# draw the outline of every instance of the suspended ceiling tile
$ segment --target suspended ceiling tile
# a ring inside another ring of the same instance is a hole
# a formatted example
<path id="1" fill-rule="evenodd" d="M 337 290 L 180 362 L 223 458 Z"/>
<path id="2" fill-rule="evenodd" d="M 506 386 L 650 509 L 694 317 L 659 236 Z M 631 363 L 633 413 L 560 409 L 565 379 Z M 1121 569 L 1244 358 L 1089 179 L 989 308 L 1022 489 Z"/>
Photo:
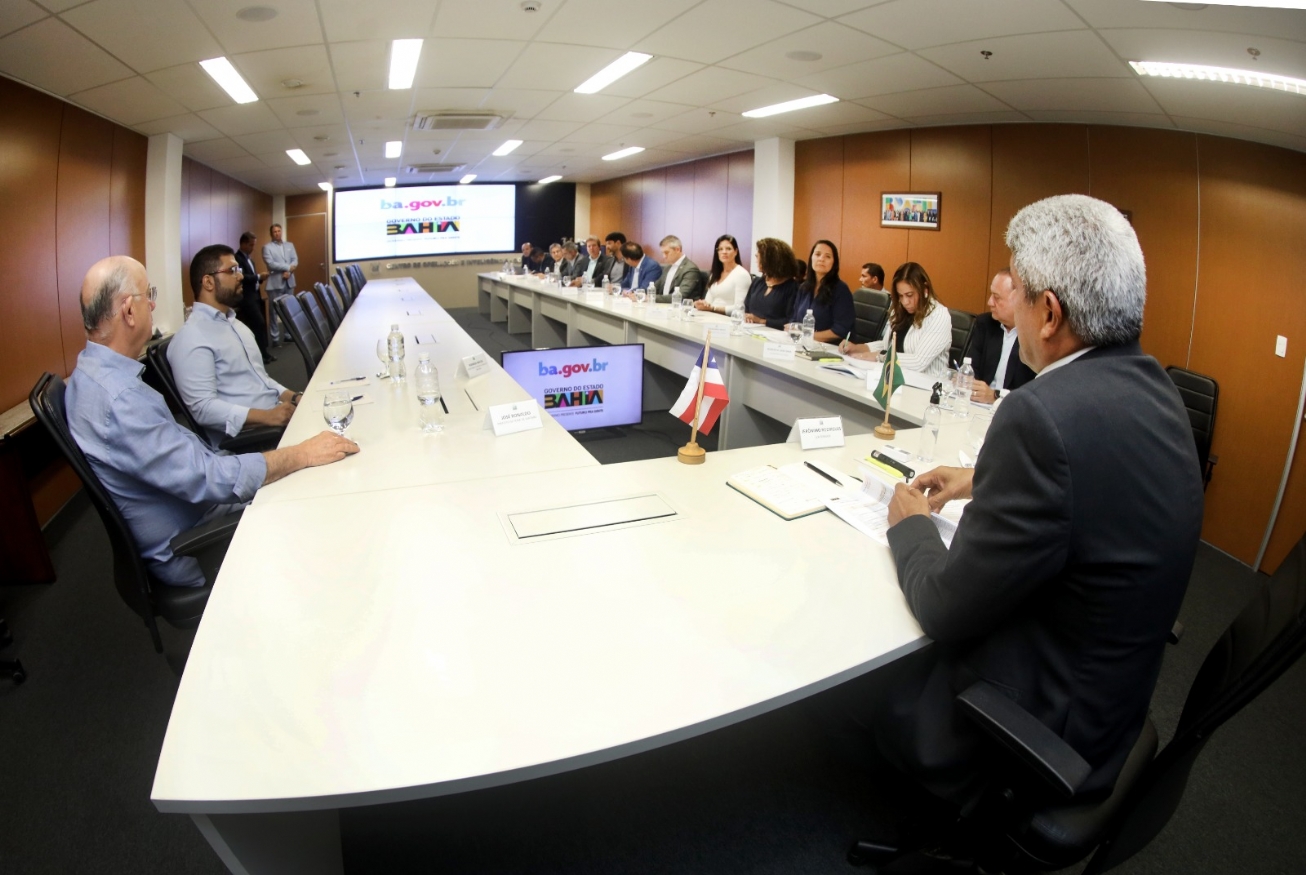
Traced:
<path id="1" fill-rule="evenodd" d="M 1012 111 L 961 113 L 916 116 L 909 120 L 914 124 L 920 126 L 970 125 L 1006 123 L 1020 123 L 1029 121 L 1028 117 L 1020 113 Z"/>
<path id="2" fill-rule="evenodd" d="M 288 130 L 277 130 L 253 134 L 237 135 L 231 138 L 235 142 L 250 153 L 259 156 L 273 154 L 285 157 L 285 150 L 298 147 L 294 138 Z M 346 143 L 340 151 L 352 155 L 351 147 Z"/>
<path id="3" fill-rule="evenodd" d="M 414 84 L 419 88 L 491 88 L 496 85 L 529 44 L 520 41 L 432 39 L 424 45 L 422 57 Z"/>
<path id="4" fill-rule="evenodd" d="M 676 57 L 698 62 L 715 63 L 798 30 L 820 23 L 820 17 L 771 0 L 707 0 L 667 24 L 636 44 L 634 49 L 658 56 Z"/>
<path id="5" fill-rule="evenodd" d="M 1023 110 L 1033 121 L 1046 122 L 1060 122 L 1104 125 L 1137 126 L 1174 129 L 1175 125 L 1168 116 L 1156 113 L 1100 112 L 1049 110 Z"/>
<path id="6" fill-rule="evenodd" d="M 383 90 L 344 95 L 341 99 L 344 116 L 351 123 L 373 122 L 377 121 L 392 122 L 403 126 L 412 113 L 415 94 L 412 90 Z"/>
<path id="7" fill-rule="evenodd" d="M 620 107 L 608 120 L 615 122 L 651 126 L 684 113 L 693 108 L 688 105 L 648 100 L 635 100 Z"/>
<path id="8" fill-rule="evenodd" d="M 727 139 L 703 135 L 692 135 L 667 142 L 663 147 L 669 150 L 686 153 L 694 153 L 704 155 L 710 155 L 738 151 L 741 145 L 740 141 L 735 139 Z"/>
<path id="9" fill-rule="evenodd" d="M 669 85 L 693 73 L 705 69 L 705 65 L 675 58 L 655 57 L 643 65 L 605 88 L 602 93 L 613 96 L 642 97 L 653 91 Z"/>
<path id="10" fill-rule="evenodd" d="M 649 99 L 700 106 L 775 84 L 780 80 L 765 76 L 717 67 L 707 67 L 645 95 Z"/>
<path id="11" fill-rule="evenodd" d="M 325 47 L 320 44 L 254 52 L 235 55 L 230 60 L 257 94 L 263 99 L 310 94 L 334 93 L 336 89 L 332 68 Z M 302 83 L 299 87 L 291 88 L 281 84 L 288 80 L 297 80 Z"/>
<path id="12" fill-rule="evenodd" d="M 519 0 L 444 0 L 439 7 L 432 33 L 443 37 L 530 40 L 545 26 L 563 4 L 555 2 L 544 3 L 540 12 L 530 13 L 524 11 Z"/>
<path id="13" fill-rule="evenodd" d="M 52 16 L 0 39 L 0 72 L 61 96 L 130 77 L 133 71 L 58 19 Z"/>
<path id="14" fill-rule="evenodd" d="M 538 88 L 568 93 L 622 55 L 619 50 L 580 46 L 569 46 L 534 42 L 524 50 L 498 82 L 502 88 Z"/>
<path id="15" fill-rule="evenodd" d="M 36 22 L 46 17 L 50 13 L 30 0 L 3 0 L 0 4 L 0 37 Z"/>
<path id="16" fill-rule="evenodd" d="M 819 92 L 832 94 L 846 101 L 880 94 L 961 84 L 962 80 L 937 65 L 912 53 L 900 53 L 796 78 L 795 83 Z"/>
<path id="17" fill-rule="evenodd" d="M 331 42 L 347 40 L 390 40 L 402 38 L 424 38 L 430 36 L 433 11 L 436 4 L 426 0 L 368 0 L 364 3 L 353 0 L 317 0 L 327 40 Z"/>
<path id="18" fill-rule="evenodd" d="M 160 3 L 155 0 L 94 0 L 63 13 L 62 19 L 129 66 L 142 73 L 188 62 L 194 62 L 222 55 L 224 50 L 211 36 L 198 17 L 183 3 Z"/>
<path id="19" fill-rule="evenodd" d="M 266 167 L 258 157 L 246 154 L 238 157 L 206 160 L 197 159 L 208 166 L 225 174 L 232 175 L 249 172 L 258 172 Z"/>
<path id="20" fill-rule="evenodd" d="M 821 136 L 844 136 L 854 134 L 896 129 L 900 129 L 909 126 L 907 122 L 895 119 L 888 119 L 878 122 L 866 122 L 832 126 L 819 128 Z"/>
<path id="21" fill-rule="evenodd" d="M 827 21 L 801 31 L 786 35 L 756 48 L 719 62 L 719 66 L 780 78 L 791 79 L 865 60 L 898 53 L 897 47 L 857 30 L 838 23 Z M 787 56 L 792 52 L 810 52 L 821 56 L 813 60 L 796 60 Z"/>
<path id="22" fill-rule="evenodd" d="M 353 147 L 350 129 L 342 124 L 295 128 L 288 131 L 291 138 L 299 146 L 312 154 L 316 149 L 318 152 L 338 150 L 349 152 Z"/>
<path id="23" fill-rule="evenodd" d="M 130 126 L 158 119 L 171 117 L 184 113 L 186 108 L 166 95 L 154 85 L 138 76 L 73 94 L 69 99 L 121 124 Z"/>
<path id="24" fill-rule="evenodd" d="M 1195 80 L 1154 79 L 1144 84 L 1169 116 L 1216 120 L 1229 124 L 1306 136 L 1306 96 L 1256 87 Z"/>
<path id="25" fill-rule="evenodd" d="M 282 127 L 280 121 L 264 102 L 223 107 L 197 112 L 199 116 L 229 136 L 262 132 L 274 130 Z"/>
<path id="26" fill-rule="evenodd" d="M 561 92 L 529 89 L 500 88 L 493 89 L 482 103 L 482 109 L 495 111 L 508 116 L 530 118 L 542 111 L 561 96 Z"/>
<path id="27" fill-rule="evenodd" d="M 1160 113 L 1160 107 L 1139 81 L 1134 79 L 1044 79 L 978 83 L 978 87 L 1018 110 L 1071 110 L 1097 112 Z"/>
<path id="28" fill-rule="evenodd" d="M 1298 78 L 1306 78 L 1306 43 L 1238 33 L 1147 29 L 1143 30 L 1103 30 L 1102 37 L 1125 60 L 1145 60 L 1203 64 L 1255 70 Z M 1248 52 L 1248 48 L 1256 48 L 1261 54 L 1254 59 Z M 1306 10 L 1300 15 L 1306 19 Z"/>
<path id="29" fill-rule="evenodd" d="M 797 99 L 815 96 L 818 92 L 788 83 L 778 83 L 753 91 L 710 103 L 710 108 L 739 114 L 749 111 Z"/>
<path id="30" fill-rule="evenodd" d="M 188 144 L 194 142 L 211 140 L 223 137 L 224 133 L 194 114 L 186 114 L 180 116 L 150 121 L 132 126 L 135 130 L 147 136 L 151 136 L 164 133 L 172 133 Z"/>
<path id="31" fill-rule="evenodd" d="M 1002 111 L 1011 108 L 972 85 L 961 85 L 875 96 L 856 102 L 897 118 L 950 113 Z"/>
<path id="32" fill-rule="evenodd" d="M 527 139 L 543 141 L 554 141 L 559 140 L 578 130 L 583 126 L 582 122 L 550 120 L 538 118 L 523 123 L 511 137 L 503 136 L 500 142 L 504 139 Z"/>
<path id="33" fill-rule="evenodd" d="M 195 111 L 231 105 L 232 100 L 197 63 L 191 62 L 150 72 L 144 76 L 167 95 L 178 101 L 188 110 Z"/>
<path id="34" fill-rule="evenodd" d="M 345 120 L 340 107 L 340 98 L 334 92 L 329 94 L 296 96 L 272 99 L 265 102 L 287 128 L 343 124 Z"/>
<path id="35" fill-rule="evenodd" d="M 331 42 L 328 47 L 330 60 L 338 89 L 343 94 L 381 90 L 386 89 L 388 84 L 388 70 L 389 42 L 376 40 L 362 40 L 343 42 Z"/>
<path id="36" fill-rule="evenodd" d="M 1178 30 L 1207 30 L 1233 33 L 1256 34 L 1306 41 L 1306 17 L 1300 10 L 1251 8 L 1247 6 L 1228 6 L 1204 3 L 1205 8 L 1196 10 L 1179 8 L 1179 4 L 1126 0 L 1063 0 L 1094 28 L 1172 28 Z"/>
<path id="37" fill-rule="evenodd" d="M 776 137 L 792 139 L 803 139 L 811 137 L 812 130 L 786 119 L 782 116 L 760 119 L 746 119 L 714 132 L 712 136 L 754 142 L 758 140 Z"/>
<path id="38" fill-rule="evenodd" d="M 222 46 L 228 56 L 256 51 L 322 43 L 323 37 L 318 18 L 317 7 L 313 0 L 206 0 L 192 4 L 195 11 Z M 263 2 L 276 11 L 276 17 L 268 21 L 246 21 L 236 16 L 240 10 Z"/>
<path id="39" fill-rule="evenodd" d="M 477 88 L 416 88 L 413 92 L 413 105 L 417 111 L 440 110 L 451 110 L 474 111 L 481 109 L 482 105 L 491 93 L 491 89 Z"/>
<path id="40" fill-rule="evenodd" d="M 1062 3 L 1043 0 L 986 0 L 982 3 L 958 2 L 954 0 L 896 0 L 841 17 L 840 22 L 905 48 L 914 49 L 1015 34 L 1025 34 L 1085 28 L 1083 21 Z"/>
<path id="41" fill-rule="evenodd" d="M 565 93 L 538 114 L 537 118 L 549 120 L 583 122 L 591 122 L 611 119 L 615 114 L 631 101 L 626 98 L 596 94 L 588 95 Z"/>
<path id="42" fill-rule="evenodd" d="M 646 0 L 568 0 L 564 9 L 548 21 L 536 35 L 537 41 L 627 49 L 636 42 L 694 6 L 700 0 L 661 0 L 653 4 Z"/>
<path id="43" fill-rule="evenodd" d="M 631 125 L 622 125 L 598 123 L 585 126 L 570 134 L 565 138 L 565 142 L 613 145 L 612 151 L 628 146 L 645 145 L 640 140 L 641 128 Z"/>
<path id="44" fill-rule="evenodd" d="M 247 156 L 248 152 L 233 140 L 226 138 L 221 138 L 200 142 L 186 143 L 184 147 L 184 154 L 207 164 L 215 161 Z"/>
<path id="45" fill-rule="evenodd" d="M 1068 31 L 1064 32 L 994 38 L 922 50 L 919 54 L 970 82 L 1010 79 L 1093 77 L 1131 77 L 1135 75 L 1094 33 L 1087 31 Z M 992 56 L 986 59 L 982 56 L 981 51 L 992 51 Z"/>
<path id="46" fill-rule="evenodd" d="M 659 122 L 654 126 L 660 129 L 669 130 L 689 134 L 705 134 L 738 123 L 743 119 L 738 114 L 701 108 L 698 108 Z"/>
<path id="47" fill-rule="evenodd" d="M 40 6 L 53 13 L 58 13 L 83 3 L 86 0 L 35 0 Z"/>

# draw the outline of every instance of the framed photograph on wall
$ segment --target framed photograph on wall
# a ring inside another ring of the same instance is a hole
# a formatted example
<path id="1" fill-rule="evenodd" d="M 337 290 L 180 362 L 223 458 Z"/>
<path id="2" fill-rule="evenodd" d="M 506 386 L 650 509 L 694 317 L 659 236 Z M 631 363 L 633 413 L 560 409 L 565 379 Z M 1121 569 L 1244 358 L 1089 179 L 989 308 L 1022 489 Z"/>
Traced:
<path id="1" fill-rule="evenodd" d="M 922 230 L 939 230 L 941 192 L 881 192 L 881 227 L 904 228 Z"/>

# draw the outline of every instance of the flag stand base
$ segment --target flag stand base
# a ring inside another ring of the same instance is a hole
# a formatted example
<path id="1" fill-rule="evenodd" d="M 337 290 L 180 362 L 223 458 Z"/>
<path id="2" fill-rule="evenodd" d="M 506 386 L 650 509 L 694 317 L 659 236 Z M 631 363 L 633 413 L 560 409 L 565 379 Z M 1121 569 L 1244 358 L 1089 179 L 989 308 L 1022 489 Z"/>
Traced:
<path id="1" fill-rule="evenodd" d="M 894 438 L 896 434 L 895 428 L 887 423 L 882 423 L 874 428 L 873 432 L 876 437 L 886 440 L 890 440 Z"/>
<path id="2" fill-rule="evenodd" d="M 683 447 L 679 449 L 677 457 L 681 463 L 693 465 L 704 464 L 706 456 L 706 451 L 693 440 Z"/>

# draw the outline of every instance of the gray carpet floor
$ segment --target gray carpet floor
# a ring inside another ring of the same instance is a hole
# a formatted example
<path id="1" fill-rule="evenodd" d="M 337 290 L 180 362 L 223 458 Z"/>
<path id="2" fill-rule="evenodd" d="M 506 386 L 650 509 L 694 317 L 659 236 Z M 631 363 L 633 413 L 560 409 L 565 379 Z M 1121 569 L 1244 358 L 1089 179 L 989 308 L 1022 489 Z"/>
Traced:
<path id="1" fill-rule="evenodd" d="M 893 796 L 835 761 L 803 710 L 790 708 L 706 736 L 605 765 L 515 786 L 422 802 L 355 810 L 342 817 L 346 870 L 351 873 L 661 873 L 851 873 L 841 857 L 849 839 L 877 834 L 895 810 Z M 78 497 L 46 529 L 59 578 L 54 585 L 0 587 L 0 615 L 8 619 L 16 643 L 4 651 L 22 656 L 30 680 L 17 688 L 0 679 L 0 873 L 218 873 L 226 871 L 186 817 L 159 814 L 149 802 L 151 780 L 190 636 L 164 627 L 166 657 L 154 654 L 146 628 L 118 601 L 109 579 L 110 550 L 101 523 L 84 499 Z M 1204 872 L 1298 873 L 1306 866 L 1306 744 L 1306 665 L 1298 665 L 1214 736 L 1195 768 L 1182 806 L 1167 830 L 1118 871 L 1127 875 Z M 1165 740 L 1173 732 L 1187 688 L 1206 652 L 1242 606 L 1257 578 L 1245 567 L 1203 544 L 1180 617 L 1188 629 L 1180 646 L 1168 648 L 1152 711 Z M 586 447 L 605 463 L 669 455 L 684 441 L 683 424 L 662 413 L 617 436 L 587 439 Z M 471 311 L 453 313 L 490 353 L 527 345 Z M 303 387 L 305 370 L 293 347 L 280 347 L 271 372 L 286 385 Z"/>

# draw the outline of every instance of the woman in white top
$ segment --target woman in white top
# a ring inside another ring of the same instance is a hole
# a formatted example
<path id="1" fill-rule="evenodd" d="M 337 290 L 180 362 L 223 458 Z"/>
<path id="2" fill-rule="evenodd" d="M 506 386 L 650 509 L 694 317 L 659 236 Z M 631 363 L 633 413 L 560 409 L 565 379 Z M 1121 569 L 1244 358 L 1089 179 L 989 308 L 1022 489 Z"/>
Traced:
<path id="1" fill-rule="evenodd" d="M 893 276 L 891 305 L 882 340 L 866 344 L 853 344 L 845 341 L 840 344 L 840 351 L 857 358 L 883 360 L 892 338 L 896 338 L 897 360 L 901 368 L 917 371 L 929 376 L 942 378 L 947 376 L 952 336 L 951 314 L 937 299 L 931 282 L 923 267 L 913 261 L 900 266 Z"/>
<path id="2" fill-rule="evenodd" d="M 747 269 L 739 263 L 739 248 L 734 237 L 727 234 L 719 237 L 716 243 L 709 281 L 710 285 L 704 298 L 693 303 L 696 309 L 727 314 L 732 307 L 743 306 L 752 279 Z"/>

